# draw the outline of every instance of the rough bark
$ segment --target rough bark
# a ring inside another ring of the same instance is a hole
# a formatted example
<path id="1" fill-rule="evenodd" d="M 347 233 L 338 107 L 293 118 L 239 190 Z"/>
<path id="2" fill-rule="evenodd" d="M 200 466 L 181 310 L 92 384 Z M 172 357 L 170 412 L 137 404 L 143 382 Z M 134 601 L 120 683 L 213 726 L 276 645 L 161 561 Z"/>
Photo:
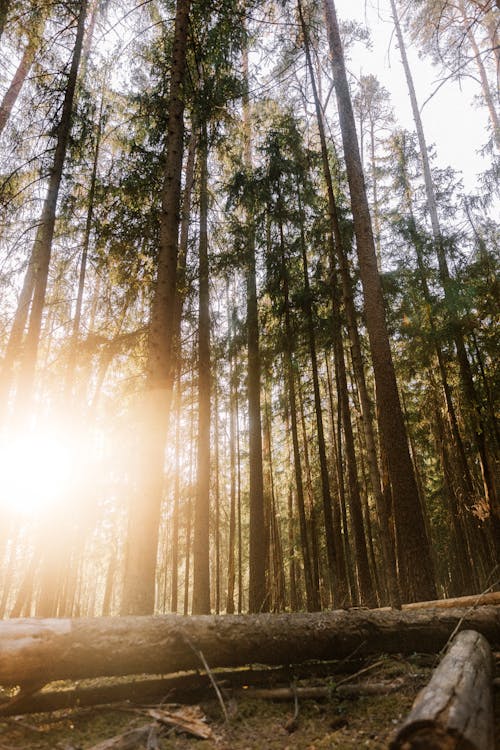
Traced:
<path id="1" fill-rule="evenodd" d="M 348 611 L 341 610 L 319 613 L 237 615 L 207 615 L 184 617 L 173 615 L 142 617 L 7 620 L 0 623 L 0 685 L 22 685 L 42 681 L 133 674 L 164 674 L 200 667 L 197 650 L 203 653 L 211 667 L 238 666 L 257 662 L 271 665 L 297 663 L 312 659 L 335 659 L 347 657 L 355 652 L 358 657 L 381 651 L 387 653 L 436 652 L 444 647 L 457 627 L 479 631 L 494 645 L 500 645 L 500 607 L 484 606 L 473 610 L 461 608 L 440 610 L 390 611 L 355 609 Z"/>
<path id="2" fill-rule="evenodd" d="M 419 694 L 408 717 L 390 745 L 390 750 L 418 750 L 425 747 L 434 750 L 450 750 L 462 748 L 469 750 L 494 750 L 492 676 L 492 657 L 489 644 L 481 634 L 468 629 L 457 635 L 428 685 Z"/>

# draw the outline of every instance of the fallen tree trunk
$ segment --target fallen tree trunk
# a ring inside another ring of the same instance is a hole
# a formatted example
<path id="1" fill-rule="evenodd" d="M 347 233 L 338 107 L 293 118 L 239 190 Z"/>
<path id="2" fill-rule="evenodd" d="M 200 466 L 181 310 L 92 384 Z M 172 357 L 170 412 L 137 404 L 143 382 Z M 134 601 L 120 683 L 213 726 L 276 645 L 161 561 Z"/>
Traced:
<path id="1" fill-rule="evenodd" d="M 443 648 L 456 627 L 479 630 L 492 644 L 500 644 L 500 607 L 485 606 L 472 610 L 457 609 L 405 611 L 352 610 L 317 613 L 202 616 L 185 617 L 175 616 L 62 619 L 19 619 L 0 622 L 0 684 L 28 686 L 44 681 L 136 674 L 163 674 L 201 668 L 200 650 L 211 668 L 261 663 L 270 665 L 298 663 L 313 659 L 337 659 L 355 655 L 359 657 L 378 652 L 393 653 L 436 652 Z"/>
<path id="2" fill-rule="evenodd" d="M 390 750 L 416 750 L 423 748 L 450 750 L 454 748 L 466 748 L 470 750 L 494 750 L 492 679 L 492 658 L 489 644 L 481 634 L 473 631 L 464 631 L 457 635 L 447 653 L 434 673 L 431 680 L 418 696 L 409 715 L 390 745 Z"/>
<path id="3" fill-rule="evenodd" d="M 101 680 L 100 684 L 59 686 L 54 688 L 33 693 L 29 690 L 20 693 L 15 698 L 0 700 L 0 716 L 45 712 L 57 710 L 123 702 L 135 704 L 146 704 L 164 702 L 191 703 L 201 701 L 213 688 L 209 674 L 192 671 L 161 678 L 147 677 L 119 678 L 115 681 Z M 275 687 L 280 684 L 289 684 L 297 679 L 316 678 L 330 678 L 335 674 L 350 675 L 359 671 L 366 661 L 354 658 L 348 661 L 316 661 L 284 667 L 240 668 L 232 670 L 216 670 L 211 673 L 220 688 L 231 691 L 250 686 Z"/>
<path id="4" fill-rule="evenodd" d="M 361 682 L 330 687 L 322 686 L 301 687 L 257 688 L 248 688 L 241 693 L 248 698 L 276 701 L 292 701 L 296 698 L 302 700 L 320 700 L 331 699 L 335 696 L 342 698 L 356 698 L 361 696 L 386 695 L 400 690 L 410 683 L 401 678 L 376 682 Z"/>
<path id="5" fill-rule="evenodd" d="M 489 592 L 452 598 L 433 600 L 421 602 L 415 602 L 407 603 L 402 605 L 402 610 L 414 610 L 430 608 L 457 608 L 474 607 L 486 605 L 500 605 L 500 591 L 495 592 Z M 389 607 L 384 607 L 379 609 L 386 611 L 390 609 Z"/>

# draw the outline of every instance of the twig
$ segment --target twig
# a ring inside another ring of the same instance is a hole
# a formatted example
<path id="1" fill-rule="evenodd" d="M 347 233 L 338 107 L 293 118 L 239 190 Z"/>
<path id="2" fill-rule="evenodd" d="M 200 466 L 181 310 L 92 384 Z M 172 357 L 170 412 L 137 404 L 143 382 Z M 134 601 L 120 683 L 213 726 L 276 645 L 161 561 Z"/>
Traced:
<path id="1" fill-rule="evenodd" d="M 294 680 L 291 684 L 291 688 L 293 692 L 294 702 L 294 709 L 293 722 L 296 722 L 298 718 L 299 714 L 299 707 L 298 692 L 297 687 L 295 682 Z"/>
<path id="2" fill-rule="evenodd" d="M 192 643 L 188 637 L 184 634 L 184 637 L 187 643 L 193 651 L 198 657 L 200 659 L 214 689 L 216 694 L 224 716 L 225 722 L 229 723 L 229 717 L 222 694 L 218 686 L 211 670 L 206 660 L 202 651 L 197 649 Z"/>
<path id="3" fill-rule="evenodd" d="M 335 683 L 335 688 L 343 684 L 347 683 L 351 681 L 357 677 L 380 666 L 384 664 L 385 660 L 380 660 L 368 666 L 351 675 L 349 675 L 338 682 Z"/>
<path id="4" fill-rule="evenodd" d="M 463 622 L 466 617 L 475 609 L 476 609 L 482 597 L 486 594 L 492 591 L 494 587 L 498 585 L 499 581 L 497 580 L 480 593 L 475 601 L 460 619 L 453 630 L 444 646 L 438 654 L 436 658 L 441 657 L 448 647 L 450 643 L 460 629 Z M 494 574 L 499 566 L 497 565 L 492 571 L 490 575 L 491 577 Z"/>

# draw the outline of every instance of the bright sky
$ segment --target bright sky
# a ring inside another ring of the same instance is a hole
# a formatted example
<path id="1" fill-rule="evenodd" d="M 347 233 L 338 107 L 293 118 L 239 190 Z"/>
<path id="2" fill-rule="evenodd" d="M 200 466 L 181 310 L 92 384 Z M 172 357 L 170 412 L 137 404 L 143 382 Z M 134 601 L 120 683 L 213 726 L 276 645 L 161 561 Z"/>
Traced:
<path id="1" fill-rule="evenodd" d="M 466 190 L 474 190 L 477 184 L 477 174 L 488 168 L 489 160 L 481 157 L 478 152 L 487 140 L 487 110 L 472 103 L 473 99 L 479 92 L 478 84 L 466 80 L 461 87 L 455 82 L 447 81 L 421 111 L 428 146 L 435 143 L 437 151 L 437 166 L 442 167 L 450 166 L 462 173 Z M 373 0 L 365 4 L 365 0 L 334 0 L 339 20 L 355 19 L 367 25 L 372 33 L 373 49 L 369 50 L 358 45 L 352 50 L 349 68 L 354 75 L 373 73 L 390 92 L 398 122 L 410 130 L 414 129 L 406 83 L 393 28 L 388 0 Z M 440 71 L 432 66 L 427 58 L 419 58 L 417 52 L 408 46 L 407 50 L 412 68 L 417 97 L 420 107 L 440 82 Z"/>

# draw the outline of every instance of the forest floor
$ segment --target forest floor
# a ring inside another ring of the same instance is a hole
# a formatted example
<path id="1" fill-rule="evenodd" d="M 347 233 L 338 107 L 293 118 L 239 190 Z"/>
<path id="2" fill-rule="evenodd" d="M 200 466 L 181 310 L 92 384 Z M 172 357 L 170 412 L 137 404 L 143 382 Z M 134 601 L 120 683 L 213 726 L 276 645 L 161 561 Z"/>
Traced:
<path id="1" fill-rule="evenodd" d="M 75 708 L 43 713 L 0 718 L 0 750 L 19 748 L 26 750 L 182 750 L 194 747 L 204 750 L 322 750 L 326 748 L 385 750 L 395 730 L 409 711 L 417 692 L 429 681 L 432 670 L 430 665 L 423 666 L 418 658 L 403 659 L 391 656 L 377 659 L 369 668 L 369 678 L 335 674 L 328 677 L 309 677 L 295 682 L 296 688 L 329 688 L 330 696 L 320 699 L 301 698 L 282 701 L 258 698 L 252 695 L 252 688 L 225 693 L 223 702 L 228 718 L 224 717 L 222 707 L 212 690 L 207 690 L 204 698 L 194 708 L 186 704 L 151 704 L 143 707 L 125 703 L 87 708 Z M 206 739 L 198 739 L 175 726 L 169 726 L 153 721 L 151 710 L 168 712 L 193 721 L 193 726 L 202 726 L 210 736 Z M 496 749 L 500 750 L 500 690 L 495 693 Z M 391 692 L 363 695 L 364 687 L 384 684 Z M 342 682 L 352 686 L 352 696 L 339 695 L 334 688 Z M 149 727 L 141 737 L 141 731 L 131 732 L 142 727 Z"/>

